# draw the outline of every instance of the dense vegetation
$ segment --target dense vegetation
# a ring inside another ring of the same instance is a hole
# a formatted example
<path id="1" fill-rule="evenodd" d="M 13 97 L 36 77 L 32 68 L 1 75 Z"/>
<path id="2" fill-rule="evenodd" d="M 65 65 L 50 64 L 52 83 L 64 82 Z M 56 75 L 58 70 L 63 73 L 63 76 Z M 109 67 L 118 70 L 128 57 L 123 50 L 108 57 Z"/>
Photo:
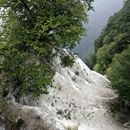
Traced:
<path id="1" fill-rule="evenodd" d="M 51 85 L 54 72 L 51 67 L 51 63 L 54 50 L 58 51 L 58 47 L 63 48 L 63 47 L 68 48 L 74 47 L 79 41 L 81 36 L 84 35 L 84 30 L 82 26 L 82 22 L 87 20 L 86 10 L 91 8 L 91 0 L 85 0 L 83 3 L 79 0 L 0 0 L 0 14 L 1 18 L 0 29 L 0 91 L 3 96 L 7 95 L 9 91 L 14 93 L 16 97 L 26 94 L 26 95 L 30 94 L 34 96 L 38 96 L 43 93 L 47 93 L 47 88 Z M 66 64 L 67 60 L 71 63 L 70 58 L 63 58 L 66 65 L 65 66 L 70 64 Z"/>
<path id="2" fill-rule="evenodd" d="M 123 9 L 122 9 L 117 13 L 114 16 L 110 17 L 109 21 L 106 27 L 98 38 L 95 42 L 95 46 L 96 54 L 97 59 L 95 69 L 101 72 L 102 72 L 106 71 L 110 64 L 111 64 L 115 54 L 119 54 L 123 51 L 128 48 L 128 46 L 130 43 L 130 9 L 130 1 L 126 1 L 128 2 L 125 2 Z"/>
<path id="3" fill-rule="evenodd" d="M 117 90 L 117 93 L 118 91 L 120 98 L 121 96 L 121 99 L 125 101 L 125 100 L 130 101 L 130 45 L 129 48 L 125 50 L 120 54 L 115 55 L 115 56 L 111 65 L 107 71 L 108 76 L 112 82 L 112 85 L 115 90 Z"/>
<path id="4" fill-rule="evenodd" d="M 106 27 L 98 38 L 95 42 L 96 60 L 96 64 L 94 67 L 95 70 L 101 73 L 103 73 L 108 74 L 108 78 L 112 81 L 112 85 L 115 90 L 116 90 L 120 97 L 123 101 L 127 100 L 129 103 L 130 99 L 130 1 L 128 0 L 126 2 L 125 0 L 124 6 L 120 11 L 110 18 L 108 23 Z"/>

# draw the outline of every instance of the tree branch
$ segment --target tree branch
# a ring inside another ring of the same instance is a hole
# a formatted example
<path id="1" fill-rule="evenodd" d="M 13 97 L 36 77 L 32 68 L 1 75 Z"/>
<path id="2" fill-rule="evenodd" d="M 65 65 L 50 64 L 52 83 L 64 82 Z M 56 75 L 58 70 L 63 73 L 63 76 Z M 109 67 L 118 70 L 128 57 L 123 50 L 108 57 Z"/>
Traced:
<path id="1" fill-rule="evenodd" d="M 20 1 L 23 5 L 24 7 L 28 12 L 30 16 L 31 20 L 32 28 L 34 26 L 33 21 L 35 21 L 35 17 L 33 16 L 32 12 L 28 6 L 25 2 L 24 0 L 20 0 Z"/>

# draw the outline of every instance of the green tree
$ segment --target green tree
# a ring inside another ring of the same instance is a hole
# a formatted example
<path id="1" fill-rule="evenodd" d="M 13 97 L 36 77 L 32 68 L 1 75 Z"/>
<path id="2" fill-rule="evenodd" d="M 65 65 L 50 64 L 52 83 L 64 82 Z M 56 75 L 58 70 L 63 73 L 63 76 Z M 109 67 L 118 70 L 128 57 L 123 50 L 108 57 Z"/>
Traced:
<path id="1" fill-rule="evenodd" d="M 95 44 L 96 62 L 96 64 L 94 68 L 97 70 L 100 70 L 101 73 L 106 72 L 107 69 L 111 64 L 115 55 L 118 54 L 122 53 L 125 49 L 127 49 L 129 44 L 130 44 L 130 9 L 130 1 L 128 0 L 126 1 L 125 2 L 123 8 L 118 12 L 111 17 L 110 18 L 107 25 L 103 30 L 101 34 L 97 39 L 94 44 Z"/>
<path id="2" fill-rule="evenodd" d="M 51 67 L 51 62 L 54 48 L 57 52 L 58 50 L 57 48 L 61 47 L 70 48 L 75 46 L 79 41 L 81 36 L 84 35 L 84 30 L 82 26 L 82 22 L 87 20 L 86 10 L 91 8 L 91 0 L 85 0 L 83 3 L 79 0 L 0 0 L 0 14 L 1 18 L 0 31 L 0 65 L 0 81 L 1 90 L 5 93 L 2 95 L 6 95 L 6 92 L 10 90 L 16 95 L 27 94 L 25 95 L 32 94 L 37 96 L 43 93 L 47 93 L 47 87 L 51 85 L 54 73 Z"/>
<path id="3" fill-rule="evenodd" d="M 2 19 L 2 30 L 1 34 L 3 37 L 3 41 L 6 42 L 11 42 L 10 45 L 13 46 L 17 47 L 18 46 L 22 51 L 22 46 L 24 46 L 23 50 L 30 48 L 39 53 L 46 55 L 50 54 L 51 49 L 57 46 L 60 47 L 74 47 L 79 40 L 80 40 L 80 36 L 84 35 L 84 30 L 82 26 L 82 22 L 87 20 L 86 14 L 85 11 L 85 4 L 82 4 L 80 0 L 32 0 L 34 1 L 26 0 L 12 0 L 14 1 L 6 0 L 1 0 L 0 3 L 1 7 L 2 7 L 1 11 Z M 90 0 L 86 3 L 90 4 Z"/>
<path id="4" fill-rule="evenodd" d="M 121 100 L 126 101 L 124 100 L 130 101 L 130 45 L 129 47 L 126 51 L 125 49 L 121 54 L 118 54 L 115 56 L 111 65 L 107 71 L 108 76 L 111 81 L 112 81 L 112 85 L 115 90 L 116 90 L 119 95 L 121 99 Z"/>
<path id="5" fill-rule="evenodd" d="M 85 62 L 87 66 L 91 69 L 93 69 L 94 66 L 96 62 L 96 58 L 95 54 L 91 54 L 90 56 L 89 54 L 89 57 L 85 59 Z"/>

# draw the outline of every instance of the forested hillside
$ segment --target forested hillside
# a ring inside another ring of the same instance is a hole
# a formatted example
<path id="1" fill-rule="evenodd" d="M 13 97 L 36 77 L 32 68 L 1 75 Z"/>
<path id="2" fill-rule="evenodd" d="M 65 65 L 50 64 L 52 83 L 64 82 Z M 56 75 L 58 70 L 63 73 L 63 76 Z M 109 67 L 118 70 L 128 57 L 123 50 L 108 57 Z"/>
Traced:
<path id="1" fill-rule="evenodd" d="M 116 89 L 121 98 L 121 99 L 130 101 L 130 1 L 128 0 L 124 2 L 124 6 L 120 11 L 110 18 L 107 25 L 104 29 L 101 34 L 95 42 L 96 60 L 96 64 L 94 67 L 95 70 L 101 73 L 109 74 L 108 75 L 109 78 L 112 82 L 113 88 Z"/>

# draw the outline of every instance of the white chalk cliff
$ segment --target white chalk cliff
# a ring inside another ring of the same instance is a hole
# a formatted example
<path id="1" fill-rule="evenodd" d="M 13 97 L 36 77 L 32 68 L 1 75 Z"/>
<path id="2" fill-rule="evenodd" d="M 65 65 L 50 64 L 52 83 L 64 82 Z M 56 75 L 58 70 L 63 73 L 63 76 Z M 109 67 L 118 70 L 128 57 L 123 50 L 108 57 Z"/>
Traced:
<path id="1" fill-rule="evenodd" d="M 45 123 L 44 124 L 48 129 L 49 130 L 127 130 L 123 126 L 112 117 L 110 111 L 109 111 L 107 103 L 112 101 L 113 99 L 117 98 L 117 96 L 109 86 L 110 86 L 110 82 L 108 79 L 101 75 L 91 70 L 85 65 L 81 59 L 76 56 L 75 57 L 75 62 L 73 66 L 71 67 L 62 67 L 60 64 L 60 58 L 58 57 L 54 58 L 54 60 L 53 65 L 56 70 L 56 75 L 55 73 L 53 85 L 54 87 L 49 89 L 49 94 L 47 95 L 42 95 L 39 100 L 37 106 L 33 107 L 26 106 L 22 106 L 22 110 L 23 108 L 26 112 L 26 109 L 32 109 L 36 111 L 36 114 L 40 116 Z M 32 130 L 32 128 L 28 126 L 28 130 Z M 42 130 L 39 127 L 38 130 Z"/>
<path id="2" fill-rule="evenodd" d="M 50 94 L 41 96 L 38 107 L 40 111 L 38 112 L 40 113 L 42 118 L 46 121 L 46 125 L 47 123 L 50 130 L 127 130 L 119 124 L 111 115 L 108 108 L 107 103 L 116 98 L 118 96 L 109 88 L 110 82 L 110 81 L 103 76 L 99 74 L 94 71 L 92 71 L 85 65 L 81 59 L 75 56 L 75 62 L 72 68 L 70 67 L 64 67 L 66 68 L 61 67 L 60 62 L 60 58 L 56 57 L 54 60 L 53 64 L 56 69 L 56 73 L 54 77 L 54 84 L 55 88 L 50 88 Z"/>

